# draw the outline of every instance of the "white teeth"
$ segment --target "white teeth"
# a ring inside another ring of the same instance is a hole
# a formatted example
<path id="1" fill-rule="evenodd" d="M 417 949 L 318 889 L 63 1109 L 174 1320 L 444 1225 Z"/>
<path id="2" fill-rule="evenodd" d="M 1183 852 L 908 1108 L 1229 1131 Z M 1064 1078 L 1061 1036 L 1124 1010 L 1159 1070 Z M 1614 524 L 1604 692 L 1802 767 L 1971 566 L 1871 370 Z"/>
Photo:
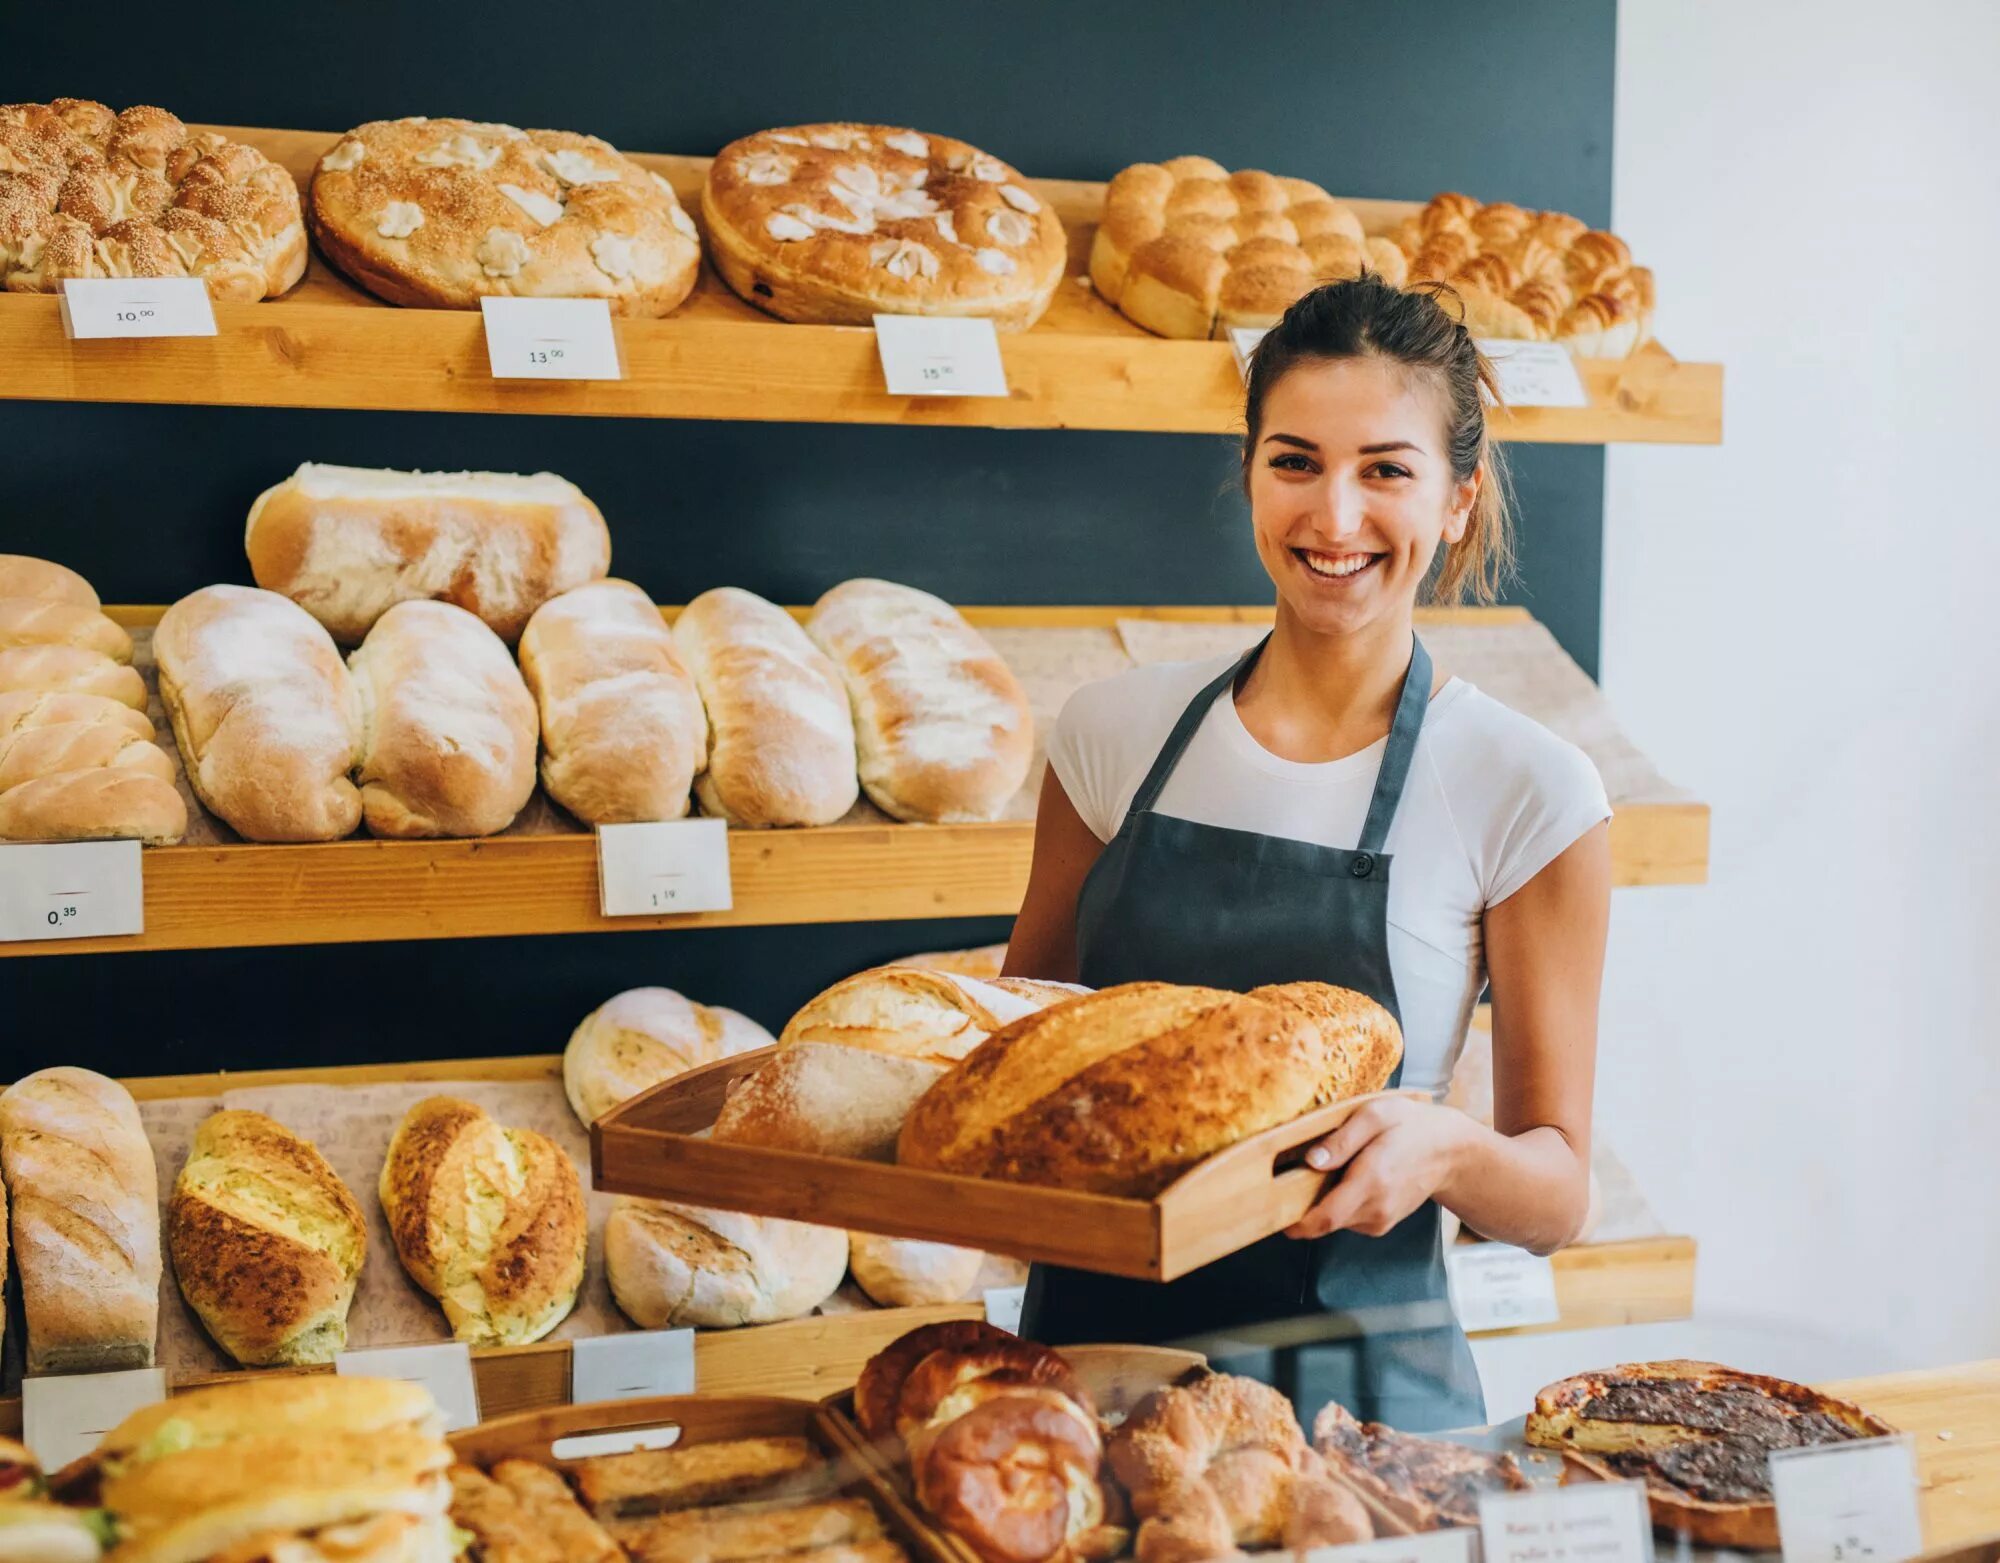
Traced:
<path id="1" fill-rule="evenodd" d="M 1330 556 L 1300 549 L 1300 556 L 1314 573 L 1329 577 L 1340 578 L 1353 575 L 1368 566 L 1376 556 L 1369 554 L 1353 554 L 1342 556 Z"/>

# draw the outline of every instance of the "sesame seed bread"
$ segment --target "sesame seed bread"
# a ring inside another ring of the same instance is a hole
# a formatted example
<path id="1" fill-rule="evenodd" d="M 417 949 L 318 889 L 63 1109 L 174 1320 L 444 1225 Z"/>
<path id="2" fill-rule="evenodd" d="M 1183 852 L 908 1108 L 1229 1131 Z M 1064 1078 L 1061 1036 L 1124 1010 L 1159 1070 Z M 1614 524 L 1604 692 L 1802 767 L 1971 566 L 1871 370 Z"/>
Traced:
<path id="1" fill-rule="evenodd" d="M 1061 223 L 1014 169 L 960 140 L 896 127 L 841 122 L 760 131 L 728 145 L 712 160 L 701 199 L 710 258 L 725 282 L 748 302 L 788 322 L 867 325 L 875 313 L 988 317 L 1001 329 L 1026 329 L 1044 313 L 1064 272 L 1068 247 Z"/>
<path id="2" fill-rule="evenodd" d="M 418 307 L 472 309 L 486 296 L 604 298 L 615 315 L 668 315 L 689 295 L 699 271 L 700 248 L 696 229 L 668 183 L 593 136 L 447 118 L 414 117 L 359 125 L 328 149 L 315 168 L 307 207 L 314 237 L 333 264 L 365 288 L 390 302 Z"/>
<path id="3" fill-rule="evenodd" d="M 301 278 L 308 258 L 298 190 L 290 175 L 260 152 L 211 132 L 194 132 L 164 109 L 140 105 L 119 113 L 89 100 L 57 99 L 50 103 L 0 105 L 0 285 L 12 292 L 54 292 L 70 277 L 200 277 L 217 300 L 252 302 L 282 294 Z"/>

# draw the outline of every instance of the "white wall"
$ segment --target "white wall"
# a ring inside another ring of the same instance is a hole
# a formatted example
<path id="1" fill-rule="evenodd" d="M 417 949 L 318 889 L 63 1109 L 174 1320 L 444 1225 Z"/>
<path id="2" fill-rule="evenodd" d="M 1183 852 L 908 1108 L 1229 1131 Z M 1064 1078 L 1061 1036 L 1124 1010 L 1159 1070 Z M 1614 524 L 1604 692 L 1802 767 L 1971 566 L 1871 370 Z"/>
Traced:
<path id="1" fill-rule="evenodd" d="M 1659 277 L 1658 336 L 1683 357 L 1726 364 L 1725 444 L 1719 448 L 1615 447 L 1608 458 L 1603 673 L 1613 703 L 1640 746 L 1714 807 L 1710 885 L 1618 895 L 1602 1031 L 1598 1117 L 1668 1223 L 1701 1241 L 1697 1324 L 1483 1347 L 1493 1412 L 1508 1415 L 1545 1379 L 1615 1357 L 1693 1349 L 1786 1374 L 1832 1376 L 2000 1355 L 2000 990 L 2000 644 L 1991 600 L 2000 589 L 2000 89 L 2000 6 L 1973 0 L 1620 0 L 1613 224 Z"/>

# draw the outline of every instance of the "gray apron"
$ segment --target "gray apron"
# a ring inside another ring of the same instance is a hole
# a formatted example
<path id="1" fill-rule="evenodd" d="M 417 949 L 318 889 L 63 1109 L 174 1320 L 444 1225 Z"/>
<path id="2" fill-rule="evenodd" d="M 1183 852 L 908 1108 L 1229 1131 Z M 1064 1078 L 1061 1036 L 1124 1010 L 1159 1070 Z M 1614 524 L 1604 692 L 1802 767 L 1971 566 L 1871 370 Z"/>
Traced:
<path id="1" fill-rule="evenodd" d="M 1253 666 L 1263 642 L 1196 695 L 1185 709 L 1079 894 L 1076 917 L 1080 981 L 1097 988 L 1139 980 L 1166 980 L 1238 990 L 1296 980 L 1318 980 L 1363 992 L 1401 1019 L 1386 940 L 1390 858 L 1383 849 L 1406 782 L 1431 693 L 1432 661 L 1413 637 L 1413 651 L 1358 847 L 1350 851 L 1156 814 L 1152 806 L 1209 709 Z M 1031 1271 L 1022 1327 L 1024 1337 L 1055 1345 L 1105 1341 L 1184 1344 L 1206 1352 L 1217 1366 L 1274 1384 L 1292 1397 L 1306 1423 L 1331 1399 L 1360 1417 L 1415 1431 L 1472 1425 L 1485 1420 L 1476 1369 L 1449 1302 L 1436 1204 L 1428 1203 L 1379 1239 L 1344 1230 L 1310 1242 L 1274 1235 L 1167 1284 L 1046 1266 Z"/>

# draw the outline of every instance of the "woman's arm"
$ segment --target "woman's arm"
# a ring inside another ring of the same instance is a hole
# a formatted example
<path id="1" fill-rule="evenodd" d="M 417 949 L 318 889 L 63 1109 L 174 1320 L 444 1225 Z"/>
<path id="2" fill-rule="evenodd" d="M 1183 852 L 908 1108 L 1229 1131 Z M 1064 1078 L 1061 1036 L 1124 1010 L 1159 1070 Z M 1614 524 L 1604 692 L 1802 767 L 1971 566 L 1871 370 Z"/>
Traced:
<path id="1" fill-rule="evenodd" d="M 1081 818 L 1051 767 L 1045 773 L 1038 804 L 1030 880 L 1008 945 L 1004 975 L 1074 982 L 1078 967 L 1075 930 L 1075 907 L 1083 882 L 1104 846 Z"/>
<path id="2" fill-rule="evenodd" d="M 1609 825 L 1600 824 L 1581 837 L 1507 900 L 1488 909 L 1484 918 L 1486 960 L 1493 997 L 1495 1127 L 1489 1130 L 1455 1108 L 1394 1098 L 1365 1107 L 1308 1155 L 1311 1165 L 1347 1169 L 1329 1193 L 1289 1232 L 1307 1238 L 1344 1227 L 1378 1236 L 1433 1197 L 1484 1236 L 1546 1254 L 1573 1239 L 1586 1219 L 1597 1016 L 1610 904 Z"/>

